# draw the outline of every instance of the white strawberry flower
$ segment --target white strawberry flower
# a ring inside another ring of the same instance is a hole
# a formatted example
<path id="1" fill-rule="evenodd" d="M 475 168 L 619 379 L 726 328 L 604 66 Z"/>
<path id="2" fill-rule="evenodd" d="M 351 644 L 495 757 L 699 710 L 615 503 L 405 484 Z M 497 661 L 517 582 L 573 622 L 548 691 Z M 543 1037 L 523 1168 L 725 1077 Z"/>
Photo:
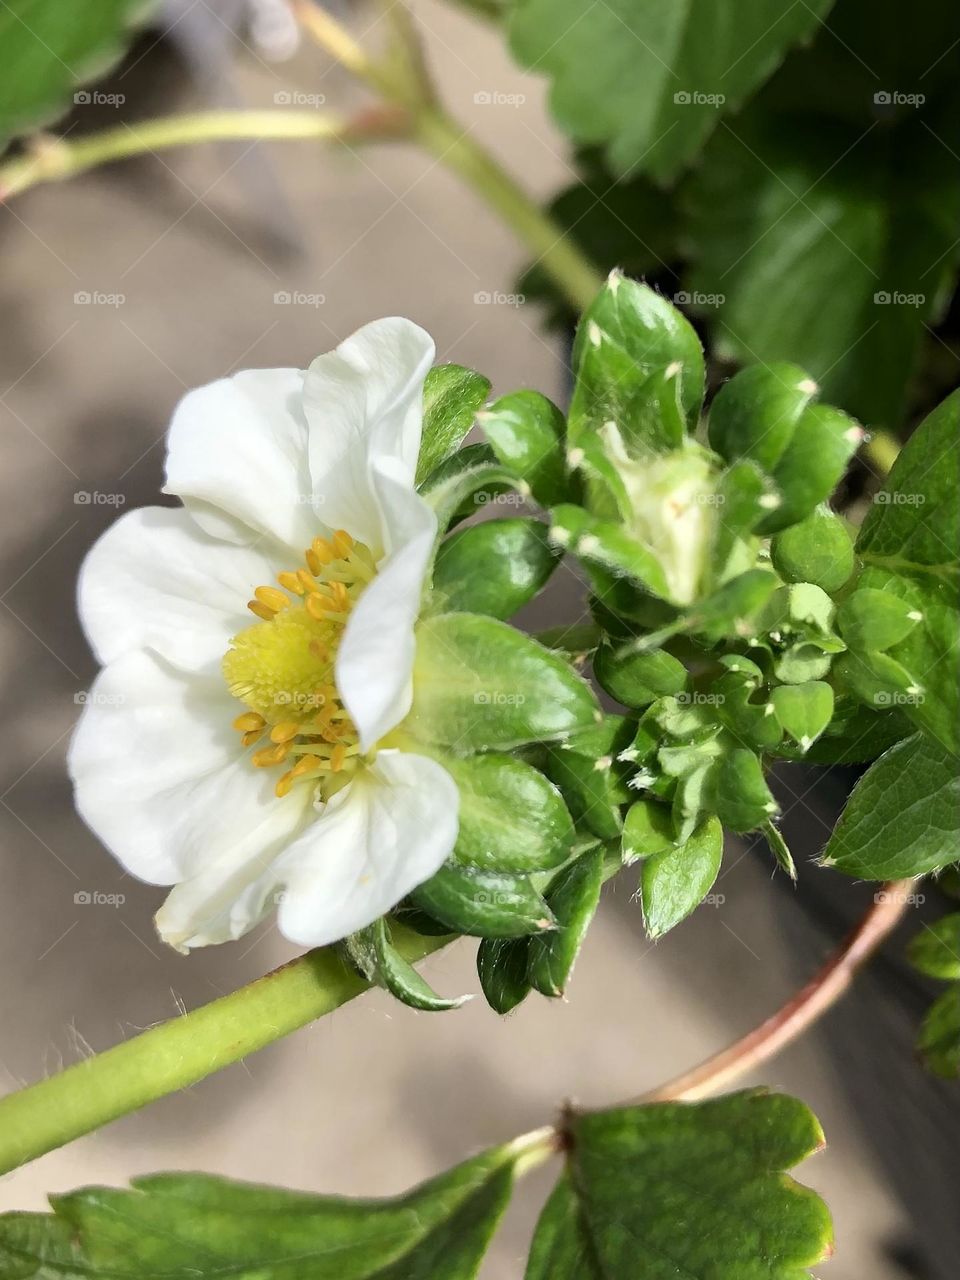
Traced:
<path id="1" fill-rule="evenodd" d="M 85 560 L 78 590 L 83 626 L 103 669 L 90 693 L 68 756 L 80 814 L 127 870 L 148 883 L 174 886 L 156 918 L 161 937 L 181 950 L 240 937 L 278 903 L 278 924 L 285 937 L 301 945 L 326 945 L 370 924 L 438 870 L 453 848 L 458 830 L 458 791 L 450 775 L 436 762 L 405 748 L 398 729 L 411 707 L 416 624 L 436 533 L 436 516 L 413 486 L 420 441 L 423 381 L 435 355 L 432 339 L 412 322 L 394 317 L 369 324 L 308 368 L 245 371 L 188 393 L 176 409 L 169 433 L 165 491 L 182 498 L 183 508 L 148 508 L 127 513 L 100 538 Z"/>

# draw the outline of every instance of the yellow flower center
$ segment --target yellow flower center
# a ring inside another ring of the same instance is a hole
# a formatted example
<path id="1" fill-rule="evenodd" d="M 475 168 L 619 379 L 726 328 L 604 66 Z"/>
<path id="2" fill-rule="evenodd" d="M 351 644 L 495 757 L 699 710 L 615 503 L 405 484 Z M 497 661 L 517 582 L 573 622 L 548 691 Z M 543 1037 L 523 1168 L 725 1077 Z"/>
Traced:
<path id="1" fill-rule="evenodd" d="M 261 621 L 235 634 L 221 664 L 230 693 L 249 708 L 232 722 L 245 749 L 269 738 L 250 757 L 256 767 L 288 766 L 275 786 L 277 796 L 286 796 L 297 782 L 310 782 L 325 801 L 347 782 L 360 763 L 358 735 L 337 691 L 334 674 L 336 656 L 349 615 L 360 594 L 375 574 L 375 563 L 368 548 L 340 529 L 330 539 L 316 538 L 305 552 L 304 566 L 278 574 L 278 586 L 258 586 L 248 607 Z"/>

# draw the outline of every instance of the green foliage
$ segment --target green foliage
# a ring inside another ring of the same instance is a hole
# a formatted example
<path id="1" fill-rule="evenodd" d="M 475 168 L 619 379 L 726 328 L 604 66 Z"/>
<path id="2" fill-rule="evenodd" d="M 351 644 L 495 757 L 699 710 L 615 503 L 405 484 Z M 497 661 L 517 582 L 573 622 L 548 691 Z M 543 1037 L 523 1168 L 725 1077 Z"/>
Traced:
<path id="1" fill-rule="evenodd" d="M 595 722 L 599 713 L 590 687 L 563 658 L 498 620 L 465 613 L 447 613 L 427 619 L 418 627 L 414 677 L 415 699 L 408 726 L 419 739 L 463 752 L 493 748 L 507 749 L 531 742 L 559 739 Z"/>
<path id="2" fill-rule="evenodd" d="M 955 759 L 938 743 L 920 732 L 896 744 L 880 757 L 858 782 L 825 849 L 822 862 L 854 877 L 881 880 L 921 875 L 955 862 L 960 826 L 960 782 Z"/>
<path id="3" fill-rule="evenodd" d="M 434 366 L 428 373 L 424 384 L 422 437 L 416 475 L 417 484 L 421 482 L 438 466 L 457 451 L 473 424 L 479 410 L 490 390 L 490 381 L 480 374 L 455 364 Z"/>
<path id="4" fill-rule="evenodd" d="M 553 913 L 557 926 L 554 931 L 530 939 L 527 972 L 527 977 L 532 986 L 547 997 L 559 997 L 563 995 L 588 928 L 598 905 L 603 875 L 603 854 L 598 849 L 584 853 L 557 874 L 546 893 L 547 902 Z"/>
<path id="5" fill-rule="evenodd" d="M 723 841 L 721 823 L 715 818 L 710 818 L 682 845 L 651 854 L 643 860 L 641 871 L 641 896 L 646 932 L 651 939 L 658 939 L 692 913 L 709 892 L 717 877 L 722 859 Z"/>
<path id="6" fill-rule="evenodd" d="M 527 486 L 536 500 L 547 508 L 567 497 L 569 485 L 563 447 L 566 425 L 563 413 L 543 395 L 531 390 L 521 390 L 499 398 L 479 416 L 479 421 L 498 459 L 519 480 Z"/>
<path id="7" fill-rule="evenodd" d="M 453 932 L 488 938 L 515 938 L 553 928 L 555 918 L 528 876 L 491 870 L 449 861 L 430 879 L 415 890 L 411 898 L 415 905 Z"/>
<path id="8" fill-rule="evenodd" d="M 53 1214 L 17 1213 L 0 1216 L 0 1273 L 9 1280 L 200 1280 L 243 1275 L 269 1280 L 407 1280 L 472 1280 L 510 1196 L 516 1161 L 522 1153 L 515 1144 L 492 1149 L 393 1200 L 350 1200 L 253 1185 L 200 1174 L 162 1173 L 133 1180 L 130 1191 L 94 1187 L 51 1198 Z"/>
<path id="9" fill-rule="evenodd" d="M 404 1004 L 423 1011 L 443 1011 L 458 1007 L 469 997 L 465 996 L 452 999 L 441 998 L 393 945 L 389 925 L 385 919 L 381 919 L 372 925 L 348 938 L 343 945 L 349 959 L 368 982 L 383 987 Z"/>
<path id="10" fill-rule="evenodd" d="M 65 5 L 59 0 L 11 0 L 0 7 L 0 45 L 3 51 L 0 63 L 0 148 L 11 138 L 57 118 L 69 109 L 74 90 L 101 75 L 120 58 L 133 37 L 135 26 L 142 22 L 154 6 L 149 0 L 100 0 L 94 5 Z M 79 98 L 81 103 L 89 102 L 89 95 Z"/>
<path id="11" fill-rule="evenodd" d="M 944 917 L 932 926 L 924 926 L 923 931 L 915 936 L 909 948 L 909 958 L 914 967 L 930 977 L 946 981 L 952 980 L 960 982 L 960 913 L 955 913 Z"/>
<path id="12" fill-rule="evenodd" d="M 932 978 L 949 982 L 951 986 L 939 996 L 925 1016 L 917 1041 L 918 1050 L 926 1066 L 936 1074 L 949 1079 L 960 1078 L 960 913 L 954 913 L 943 918 L 932 926 L 924 926 L 924 931 L 913 938 L 908 953 L 911 963 L 921 972 Z"/>
<path id="13" fill-rule="evenodd" d="M 833 0 L 823 0 L 773 14 L 769 0 L 712 0 L 699 5 L 666 3 L 662 0 L 615 0 L 586 12 L 576 0 L 516 0 L 509 33 L 518 60 L 551 77 L 551 105 L 560 126 L 578 141 L 606 144 L 613 168 L 621 173 L 642 168 L 659 180 L 671 178 L 694 156 L 726 112 L 736 110 L 746 97 L 773 72 L 790 46 L 813 33 Z"/>
<path id="14" fill-rule="evenodd" d="M 502 619 L 510 618 L 545 586 L 558 562 L 558 552 L 548 540 L 546 525 L 532 518 L 515 517 L 488 521 L 451 533 L 440 545 L 434 566 L 433 587 L 447 610 L 479 613 Z"/>
<path id="15" fill-rule="evenodd" d="M 771 542 L 771 561 L 778 574 L 787 582 L 811 582 L 830 593 L 836 592 L 850 579 L 855 565 L 853 542 L 844 520 L 825 507 L 817 507 L 809 516 L 775 536 Z"/>
<path id="16" fill-rule="evenodd" d="M 567 1167 L 540 1217 L 525 1280 L 669 1280 L 682 1275 L 720 1280 L 797 1280 L 832 1251 L 832 1227 L 827 1209 L 817 1195 L 794 1182 L 785 1172 L 823 1146 L 823 1135 L 815 1118 L 801 1103 L 783 1096 L 750 1092 L 696 1105 L 664 1104 L 569 1117 Z"/>

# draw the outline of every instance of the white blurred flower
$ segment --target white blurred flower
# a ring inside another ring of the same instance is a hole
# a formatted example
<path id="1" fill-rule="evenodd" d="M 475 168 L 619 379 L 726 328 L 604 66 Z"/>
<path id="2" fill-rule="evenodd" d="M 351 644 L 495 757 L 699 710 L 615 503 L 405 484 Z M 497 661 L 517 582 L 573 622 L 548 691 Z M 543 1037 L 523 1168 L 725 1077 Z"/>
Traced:
<path id="1" fill-rule="evenodd" d="M 71 745 L 69 763 L 81 815 L 128 871 L 149 883 L 175 885 L 156 918 L 164 940 L 181 950 L 240 937 L 278 903 L 280 931 L 299 945 L 326 945 L 372 922 L 441 867 L 457 837 L 458 790 L 438 763 L 393 744 L 390 736 L 410 710 L 416 622 L 436 531 L 435 515 L 413 486 L 421 432 L 422 387 L 435 350 L 426 332 L 396 317 L 371 323 L 306 369 L 245 371 L 189 393 L 176 409 L 169 433 L 165 491 L 180 496 L 183 508 L 148 508 L 127 513 L 104 534 L 85 559 L 79 586 L 80 613 L 90 642 L 103 666 Z"/>

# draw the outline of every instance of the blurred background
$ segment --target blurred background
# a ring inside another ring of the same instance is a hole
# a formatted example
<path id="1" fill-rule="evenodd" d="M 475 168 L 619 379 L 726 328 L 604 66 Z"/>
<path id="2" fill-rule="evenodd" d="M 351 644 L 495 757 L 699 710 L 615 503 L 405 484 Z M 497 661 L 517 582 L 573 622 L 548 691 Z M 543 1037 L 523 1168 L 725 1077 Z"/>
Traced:
<path id="1" fill-rule="evenodd" d="M 526 385 L 563 400 L 567 377 L 565 335 L 546 336 L 541 311 L 513 296 L 525 254 L 502 224 L 435 161 L 404 145 L 332 150 L 315 143 L 243 143 L 210 145 L 127 162 L 33 190 L 0 209 L 2 548 L 0 595 L 4 732 L 0 741 L 0 962 L 0 1090 L 13 1089 L 252 979 L 294 955 L 270 922 L 240 943 L 183 957 L 161 948 L 151 923 L 162 893 L 126 877 L 75 817 L 63 762 L 66 745 L 94 667 L 75 618 L 74 583 L 83 553 L 119 511 L 159 501 L 165 425 L 184 390 L 244 367 L 305 364 L 371 318 L 402 312 L 434 334 L 439 356 L 487 373 L 497 394 Z M 635 1096 L 723 1045 L 781 1004 L 870 900 L 871 886 L 824 884 L 805 862 L 797 889 L 775 881 L 768 854 L 733 843 L 716 889 L 718 899 L 654 947 L 645 940 L 628 873 L 610 888 L 563 1003 L 533 998 L 502 1020 L 478 1000 L 449 1015 L 418 1014 L 375 992 L 239 1065 L 0 1180 L 0 1208 L 41 1208 L 46 1194 L 91 1182 L 119 1183 L 151 1169 L 197 1169 L 308 1189 L 366 1195 L 393 1194 L 486 1146 L 547 1122 L 564 1098 L 598 1106 Z M 824 1122 L 830 1146 L 799 1175 L 825 1195 L 836 1217 L 838 1250 L 822 1273 L 839 1280 L 955 1277 L 958 1132 L 944 1090 L 913 1065 L 911 1044 L 922 996 L 897 963 L 904 934 L 819 1031 L 763 1071 L 763 1082 L 801 1096 Z M 365 93 L 312 47 L 292 52 L 280 5 L 262 4 L 254 32 L 244 5 L 177 0 L 67 122 L 76 135 L 153 114 L 213 105 L 272 106 L 288 90 L 348 112 Z M 423 0 L 415 8 L 447 104 L 539 199 L 570 181 L 569 145 L 548 118 L 542 82 L 511 63 L 499 33 L 458 8 Z M 812 856 L 824 842 L 851 777 L 795 770 L 780 779 L 787 837 L 801 855 Z M 524 1182 L 486 1262 L 486 1277 L 520 1277 L 532 1225 L 550 1180 L 547 1173 Z M 478 988 L 468 941 L 428 961 L 428 978 L 445 995 Z M 568 619 L 580 584 L 562 567 L 529 623 Z M 362 34 L 376 17 L 361 6 L 346 16 Z M 113 894 L 116 906 L 82 899 Z"/>

